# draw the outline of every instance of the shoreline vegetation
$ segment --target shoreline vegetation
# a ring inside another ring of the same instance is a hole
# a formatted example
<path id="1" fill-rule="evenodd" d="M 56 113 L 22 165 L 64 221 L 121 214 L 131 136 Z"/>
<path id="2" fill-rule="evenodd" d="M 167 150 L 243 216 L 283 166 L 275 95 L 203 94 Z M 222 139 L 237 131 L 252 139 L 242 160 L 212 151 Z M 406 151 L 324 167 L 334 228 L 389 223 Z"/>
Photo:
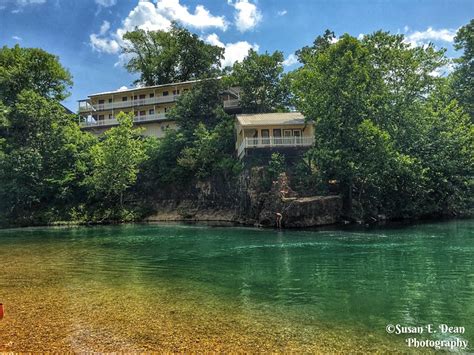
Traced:
<path id="1" fill-rule="evenodd" d="M 125 68 L 140 76 L 136 83 L 143 86 L 198 80 L 191 90 L 182 95 L 167 116 L 178 124 L 179 130 L 168 129 L 164 138 L 143 137 L 133 123 L 133 114 L 120 113 L 117 118 L 119 124 L 97 137 L 80 129 L 77 115 L 68 114 L 60 104 L 72 86 L 72 77 L 55 56 L 37 48 L 0 48 L 0 226 L 52 225 L 64 222 L 86 224 L 140 222 L 159 217 L 184 220 L 222 218 L 268 227 L 300 228 L 340 223 L 370 224 L 387 221 L 473 216 L 474 182 L 474 98 L 473 87 L 474 19 L 457 31 L 454 47 L 461 52 L 459 59 L 449 60 L 443 50 L 430 45 L 415 47 L 406 43 L 403 35 L 380 31 L 358 38 L 345 34 L 339 37 L 329 30 L 295 53 L 300 67 L 285 74 L 283 65 L 284 57 L 280 51 L 260 54 L 252 50 L 245 59 L 227 68 L 220 67 L 224 49 L 203 42 L 198 36 L 174 23 L 169 32 L 135 30 L 124 35 L 130 44 L 122 50 L 131 57 Z M 277 152 L 267 156 L 248 156 L 244 161 L 236 158 L 234 117 L 223 110 L 220 94 L 228 87 L 240 87 L 242 113 L 265 113 L 298 110 L 315 128 L 315 145 L 303 153 L 293 156 Z"/>

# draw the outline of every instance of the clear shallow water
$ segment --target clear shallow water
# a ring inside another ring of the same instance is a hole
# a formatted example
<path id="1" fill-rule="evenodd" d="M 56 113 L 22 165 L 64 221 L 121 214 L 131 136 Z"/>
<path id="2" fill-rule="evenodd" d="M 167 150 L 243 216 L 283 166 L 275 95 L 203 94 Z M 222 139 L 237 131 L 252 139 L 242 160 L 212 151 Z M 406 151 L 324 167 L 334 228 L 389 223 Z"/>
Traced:
<path id="1" fill-rule="evenodd" d="M 350 231 L 280 231 L 233 227 L 216 227 L 185 225 L 132 225 L 128 226 L 0 230 L 0 302 L 4 303 L 6 316 L 0 323 L 0 350 L 31 350 L 42 349 L 111 351 L 116 350 L 272 350 L 288 351 L 367 350 L 407 350 L 404 340 L 412 336 L 387 334 L 384 328 L 389 324 L 417 326 L 446 324 L 465 327 L 464 335 L 422 334 L 418 339 L 446 339 L 455 337 L 469 341 L 472 351 L 474 339 L 474 220 L 381 229 Z"/>

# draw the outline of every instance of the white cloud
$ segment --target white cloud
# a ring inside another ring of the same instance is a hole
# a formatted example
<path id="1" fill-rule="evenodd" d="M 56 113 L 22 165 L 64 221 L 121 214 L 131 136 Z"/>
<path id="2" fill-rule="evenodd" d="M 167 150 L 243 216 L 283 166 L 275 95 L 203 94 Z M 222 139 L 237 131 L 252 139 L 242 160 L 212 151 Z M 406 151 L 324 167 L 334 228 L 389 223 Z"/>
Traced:
<path id="1" fill-rule="evenodd" d="M 214 16 L 202 5 L 197 5 L 193 13 L 190 12 L 186 6 L 180 4 L 180 0 L 158 0 L 156 4 L 157 12 L 169 19 L 174 20 L 186 25 L 200 29 L 203 29 L 213 27 L 225 30 L 227 27 L 227 23 L 224 16 Z"/>
<path id="2" fill-rule="evenodd" d="M 405 42 L 410 44 L 413 46 L 419 46 L 427 43 L 433 41 L 439 41 L 451 43 L 454 39 L 457 29 L 440 29 L 436 30 L 429 26 L 428 29 L 424 31 L 416 31 L 409 33 L 405 36 Z M 405 30 L 410 30 L 407 26 Z"/>
<path id="3" fill-rule="evenodd" d="M 120 46 L 117 40 L 113 39 L 101 38 L 96 34 L 91 34 L 90 37 L 90 44 L 94 50 L 95 50 L 99 52 L 104 52 L 110 54 L 115 54 L 119 52 L 120 50 Z"/>
<path id="4" fill-rule="evenodd" d="M 128 90 L 128 87 L 126 86 L 122 86 L 115 91 L 119 91 L 117 92 Z"/>
<path id="5" fill-rule="evenodd" d="M 227 25 L 224 17 L 218 16 L 214 16 L 206 9 L 200 5 L 196 6 L 194 13 L 189 12 L 188 8 L 180 4 L 179 0 L 158 0 L 156 5 L 149 1 L 144 0 L 140 0 L 135 7 L 122 22 L 121 27 L 106 36 L 106 32 L 110 30 L 110 24 L 103 23 L 98 34 L 90 34 L 90 44 L 94 50 L 111 54 L 119 53 L 121 46 L 125 45 L 123 38 L 126 32 L 134 30 L 137 27 L 148 31 L 165 30 L 169 29 L 173 20 L 189 26 L 201 29 L 212 28 L 226 29 Z M 121 61 L 125 58 L 120 58 Z"/>
<path id="6" fill-rule="evenodd" d="M 96 4 L 103 7 L 110 7 L 116 5 L 117 1 L 118 0 L 95 0 Z"/>
<path id="7" fill-rule="evenodd" d="M 436 77 L 443 77 L 448 75 L 452 72 L 454 71 L 454 64 L 451 60 L 450 62 L 443 66 L 431 72 L 430 75 Z"/>
<path id="8" fill-rule="evenodd" d="M 224 58 L 221 63 L 222 67 L 231 66 L 237 61 L 242 61 L 247 55 L 251 48 L 252 49 L 258 52 L 259 46 L 256 44 L 251 44 L 246 41 L 241 41 L 233 43 L 229 43 L 225 44 L 221 42 L 217 34 L 214 33 L 207 36 L 205 40 L 206 42 L 220 47 L 225 49 Z"/>
<path id="9" fill-rule="evenodd" d="M 283 65 L 286 66 L 291 66 L 297 63 L 298 63 L 298 59 L 295 54 L 291 54 L 283 61 Z"/>
<path id="10" fill-rule="evenodd" d="M 14 2 L 17 6 L 21 6 L 21 7 L 34 4 L 43 4 L 47 1 L 45 0 L 15 0 Z"/>
<path id="11" fill-rule="evenodd" d="M 256 27 L 260 23 L 262 19 L 262 15 L 260 11 L 255 4 L 252 3 L 247 0 L 235 0 L 235 2 L 228 0 L 228 4 L 234 7 L 236 10 L 234 18 L 236 27 L 240 32 L 244 32 L 252 29 Z"/>
<path id="12" fill-rule="evenodd" d="M 285 9 L 277 12 L 278 16 L 283 16 L 287 14 L 287 10 Z"/>
<path id="13" fill-rule="evenodd" d="M 107 21 L 103 21 L 103 23 L 100 28 L 99 34 L 101 35 L 105 35 L 110 28 L 110 23 Z"/>
<path id="14" fill-rule="evenodd" d="M 32 5 L 40 5 L 46 3 L 46 0 L 0 0 L 0 1 L 3 5 L 0 5 L 0 10 L 4 10 L 8 6 L 6 5 L 12 4 L 15 8 L 10 12 L 14 14 L 19 13 L 27 6 Z"/>
<path id="15" fill-rule="evenodd" d="M 12 36 L 12 40 L 13 39 L 19 42 L 20 41 L 22 41 L 22 38 L 18 36 Z"/>

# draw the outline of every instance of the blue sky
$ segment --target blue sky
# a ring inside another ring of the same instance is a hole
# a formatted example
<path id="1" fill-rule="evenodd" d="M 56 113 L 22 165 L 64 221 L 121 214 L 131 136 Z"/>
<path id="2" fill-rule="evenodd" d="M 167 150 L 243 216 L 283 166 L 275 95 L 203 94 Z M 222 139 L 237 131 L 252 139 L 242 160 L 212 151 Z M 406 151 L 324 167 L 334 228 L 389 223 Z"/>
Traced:
<path id="1" fill-rule="evenodd" d="M 126 59 L 120 53 L 123 33 L 137 26 L 147 29 L 166 29 L 171 20 L 176 20 L 209 42 L 226 48 L 225 64 L 229 64 L 244 57 L 250 48 L 258 49 L 259 52 L 279 50 L 284 52 L 287 70 L 295 67 L 292 53 L 303 46 L 309 44 L 328 27 L 339 36 L 346 32 L 356 36 L 382 29 L 395 33 L 405 33 L 408 42 L 418 45 L 431 41 L 437 45 L 448 49 L 447 56 L 454 57 L 458 55 L 452 48 L 452 39 L 457 29 L 470 21 L 474 14 L 474 0 L 251 0 L 30 0 L 0 0 L 0 44 L 10 46 L 17 43 L 26 47 L 40 47 L 59 56 L 62 64 L 70 70 L 74 78 L 74 85 L 65 105 L 73 110 L 77 109 L 77 100 L 97 92 L 115 90 L 125 86 L 130 87 L 135 77 L 126 72 L 122 65 Z"/>

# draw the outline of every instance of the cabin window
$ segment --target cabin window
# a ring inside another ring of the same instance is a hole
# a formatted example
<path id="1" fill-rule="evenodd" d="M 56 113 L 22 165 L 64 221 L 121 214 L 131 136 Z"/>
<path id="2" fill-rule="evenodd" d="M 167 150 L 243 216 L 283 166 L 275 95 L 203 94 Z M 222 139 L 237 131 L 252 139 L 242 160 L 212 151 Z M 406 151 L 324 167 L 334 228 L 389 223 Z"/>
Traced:
<path id="1" fill-rule="evenodd" d="M 99 115 L 98 118 L 100 120 L 104 120 L 104 115 Z"/>
<path id="2" fill-rule="evenodd" d="M 164 109 L 165 114 L 167 112 L 168 108 L 166 106 Z"/>
<path id="3" fill-rule="evenodd" d="M 149 112 L 150 115 L 153 115 L 154 113 L 154 109 L 150 109 Z"/>
<path id="4" fill-rule="evenodd" d="M 154 96 L 154 93 L 150 93 L 149 96 L 151 98 L 155 97 Z"/>
<path id="5" fill-rule="evenodd" d="M 297 137 L 301 137 L 301 130 L 293 130 L 293 136 Z"/>
<path id="6" fill-rule="evenodd" d="M 180 90 L 179 89 L 177 90 L 173 90 L 173 95 L 179 95 L 180 94 Z"/>
<path id="7" fill-rule="evenodd" d="M 258 138 L 258 130 L 255 130 L 253 134 L 253 138 Z"/>
<path id="8" fill-rule="evenodd" d="M 145 116 L 146 115 L 146 111 L 140 111 L 140 116 Z"/>
<path id="9" fill-rule="evenodd" d="M 163 91 L 163 96 L 168 96 L 169 92 L 167 91 Z"/>
<path id="10" fill-rule="evenodd" d="M 292 130 L 286 129 L 285 129 L 283 133 L 284 133 L 284 137 L 291 137 L 292 135 Z"/>
<path id="11" fill-rule="evenodd" d="M 102 99 L 98 101 L 98 104 L 104 104 L 105 102 L 106 101 Z"/>
<path id="12" fill-rule="evenodd" d="M 126 97 L 122 97 L 122 101 L 127 101 L 128 97 L 124 96 Z"/>
<path id="13" fill-rule="evenodd" d="M 280 138 L 281 136 L 281 129 L 273 129 L 273 137 L 275 137 Z"/>
<path id="14" fill-rule="evenodd" d="M 110 119 L 114 118 L 113 117 L 112 114 L 109 114 L 108 117 Z"/>
<path id="15" fill-rule="evenodd" d="M 145 96 L 147 95 L 143 94 L 139 96 L 139 99 L 144 99 L 147 97 Z"/>
<path id="16" fill-rule="evenodd" d="M 112 101 L 112 98 L 109 98 L 108 101 L 110 103 L 112 103 L 113 99 Z"/>

